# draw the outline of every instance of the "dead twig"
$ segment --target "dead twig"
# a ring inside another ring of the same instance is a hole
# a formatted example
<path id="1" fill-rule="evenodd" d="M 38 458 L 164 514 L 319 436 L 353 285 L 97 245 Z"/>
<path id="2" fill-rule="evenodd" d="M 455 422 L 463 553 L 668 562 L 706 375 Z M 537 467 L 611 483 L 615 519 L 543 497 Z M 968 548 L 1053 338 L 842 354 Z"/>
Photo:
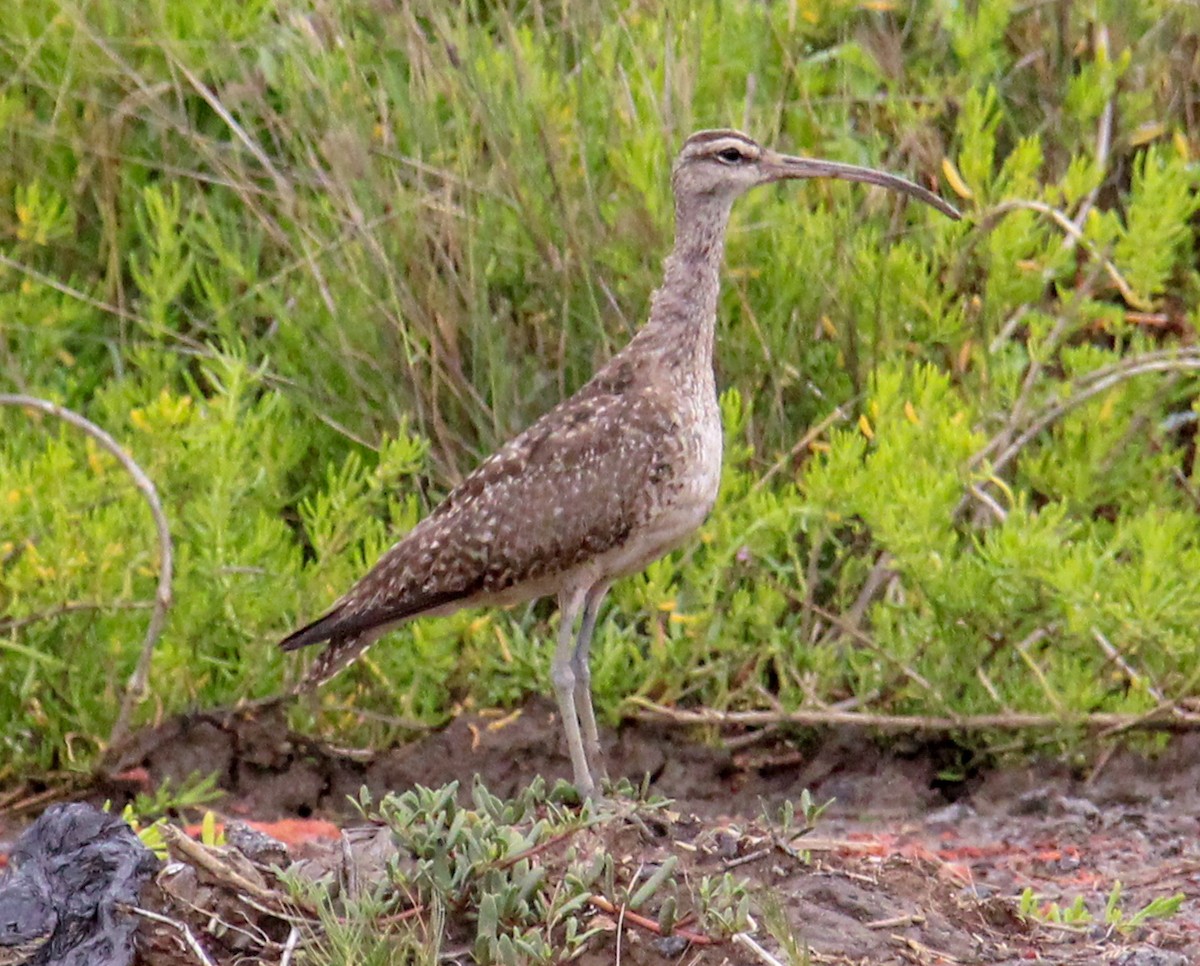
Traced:
<path id="1" fill-rule="evenodd" d="M 126 909 L 131 913 L 141 917 L 170 927 L 178 931 L 188 947 L 203 966 L 215 966 L 214 962 L 208 956 L 186 923 L 182 922 L 143 908 L 135 906 L 127 906 Z"/>
<path id="2" fill-rule="evenodd" d="M 329 703 L 322 705 L 322 712 L 354 715 L 361 721 L 369 721 L 383 724 L 392 727 L 415 732 L 429 732 L 435 730 L 434 725 L 411 718 L 383 713 L 361 708 L 345 703 Z"/>
<path id="3" fill-rule="evenodd" d="M 300 930 L 293 925 L 290 930 L 284 947 L 279 966 L 290 966 L 291 960 L 300 938 Z"/>
<path id="4" fill-rule="evenodd" d="M 1055 357 L 1064 341 L 1078 325 L 1073 315 L 1059 315 L 1051 330 L 1039 342 L 1036 352 L 1030 352 L 1030 359 L 1017 396 L 1005 418 L 1004 425 L 968 463 L 969 469 L 978 466 L 1000 448 L 1007 446 L 1021 427 L 1027 421 L 1030 404 L 1048 360 Z M 1093 267 L 1077 290 L 1076 306 L 1091 295 L 1100 271 Z M 972 494 L 986 505 L 986 493 L 981 486 L 972 485 Z M 970 502 L 965 495 L 955 510 L 955 518 L 962 514 Z M 1003 510 L 996 516 L 1001 523 L 1005 516 Z M 999 504 L 990 504 L 989 508 L 996 512 Z M 1018 316 L 1028 307 L 1023 307 Z M 994 342 L 993 350 L 999 347 Z M 994 473 L 991 482 L 996 482 Z"/>
<path id="5" fill-rule="evenodd" d="M 797 853 L 810 852 L 826 853 L 830 852 L 857 855 L 877 854 L 880 848 L 878 843 L 873 841 L 811 837 L 802 834 L 793 838 L 790 843 L 779 843 L 791 849 Z"/>
<path id="6" fill-rule="evenodd" d="M 1008 513 L 1000 504 L 977 483 L 971 483 L 968 488 L 968 493 L 993 514 L 998 524 L 1002 524 L 1006 521 Z"/>
<path id="7" fill-rule="evenodd" d="M 757 491 L 767 484 L 772 478 L 835 424 L 844 421 L 850 417 L 862 395 L 858 395 L 841 404 L 806 431 L 787 453 L 782 456 L 763 473 L 753 486 L 751 491 Z"/>
<path id="8" fill-rule="evenodd" d="M 926 917 L 920 913 L 912 913 L 885 919 L 877 920 L 865 923 L 864 927 L 868 929 L 876 929 L 891 928 L 922 924 L 926 921 Z"/>
<path id="9" fill-rule="evenodd" d="M 942 964 L 958 964 L 964 961 L 946 952 L 931 947 L 913 939 L 895 934 L 891 934 L 889 938 L 905 946 L 919 957 L 921 962 L 934 962 Z"/>
<path id="10" fill-rule="evenodd" d="M 1057 714 L 1061 716 L 1065 710 L 1064 706 L 1039 664 L 1032 657 L 1029 652 L 1032 647 L 1049 637 L 1053 629 L 1053 625 L 1036 628 L 1015 646 L 1014 650 L 1038 682 L 1047 699 Z"/>
<path id="11" fill-rule="evenodd" d="M 37 793 L 30 793 L 28 784 L 23 783 L 12 792 L 0 799 L 0 815 L 19 815 L 42 810 L 50 804 L 69 798 L 79 785 L 79 776 L 68 775 L 57 781 L 52 781 L 51 786 Z"/>
<path id="12" fill-rule="evenodd" d="M 723 864 L 724 868 L 728 871 L 757 861 L 770 855 L 774 846 L 769 846 L 761 848 L 742 856 L 727 860 Z"/>
<path id="13" fill-rule="evenodd" d="M 723 742 L 724 748 L 732 753 L 767 740 L 773 736 L 778 730 L 778 726 L 771 726 L 765 728 L 749 731 L 744 734 L 727 738 Z"/>
<path id="14" fill-rule="evenodd" d="M 280 898 L 279 894 L 247 878 L 207 847 L 193 840 L 181 830 L 164 822 L 160 827 L 160 832 L 169 850 L 179 855 L 220 882 L 239 892 L 244 893 L 271 907 L 276 907 Z"/>
<path id="15" fill-rule="evenodd" d="M 580 833 L 594 826 L 597 822 L 594 821 L 570 828 L 547 839 L 523 851 L 515 853 L 500 861 L 488 864 L 490 868 L 498 870 L 505 870 L 512 867 L 522 860 L 528 860 L 567 842 Z"/>
<path id="16" fill-rule="evenodd" d="M 1120 363 L 1092 372 L 1079 381 L 1077 391 L 1070 396 L 1044 407 L 1025 430 L 992 460 L 992 471 L 998 472 L 1005 467 L 1022 448 L 1051 425 L 1089 400 L 1136 376 L 1157 372 L 1200 371 L 1200 349 L 1185 348 L 1172 351 L 1147 353 L 1127 359 Z"/>
<path id="17" fill-rule="evenodd" d="M 767 951 L 754 939 L 747 932 L 735 933 L 730 939 L 733 944 L 743 947 L 761 962 L 769 966 L 784 966 L 783 962 Z"/>
<path id="18" fill-rule="evenodd" d="M 1141 730 L 1152 731 L 1163 731 L 1173 733 L 1182 733 L 1195 729 L 1186 725 L 1188 721 L 1200 721 L 1200 714 L 1183 708 L 1177 704 L 1171 703 L 1153 708 L 1139 715 L 1129 715 L 1117 716 L 1126 719 L 1111 722 L 1101 729 L 1097 735 L 1101 740 L 1114 738 L 1131 731 Z M 1161 727 L 1165 722 L 1162 716 L 1168 708 L 1172 716 L 1179 716 L 1181 727 Z"/>
<path id="19" fill-rule="evenodd" d="M 108 603 L 96 601 L 86 601 L 65 604 L 45 611 L 18 617 L 0 619 L 0 634 L 23 628 L 39 622 L 57 619 L 59 617 L 82 612 L 113 610 L 140 610 L 153 608 L 153 602 L 145 601 L 133 601 Z"/>
<path id="20" fill-rule="evenodd" d="M 949 710 L 953 705 L 919 672 L 882 648 L 860 627 L 851 625 L 839 615 L 813 602 L 803 602 L 805 606 L 825 620 L 835 625 L 860 644 L 894 666 L 907 678 L 921 688 L 941 705 Z"/>
<path id="21" fill-rule="evenodd" d="M 222 121 L 234 136 L 250 153 L 258 162 L 270 177 L 280 198 L 289 206 L 294 203 L 294 190 L 290 182 L 286 179 L 266 153 L 213 92 L 196 75 L 186 64 L 168 50 L 167 55 L 175 69 L 181 72 L 195 92 L 203 99 Z"/>
<path id="22" fill-rule="evenodd" d="M 855 636 L 860 628 L 868 608 L 879 593 L 896 574 L 892 567 L 896 559 L 885 549 L 879 555 L 852 605 L 840 621 L 834 624 L 823 640 L 822 644 L 830 644 L 836 641 L 840 633 L 847 632 Z"/>
<path id="23" fill-rule="evenodd" d="M 129 723 L 134 706 L 145 696 L 151 659 L 172 602 L 173 545 L 165 513 L 153 482 L 110 434 L 80 414 L 47 400 L 20 394 L 0 394 L 0 406 L 13 406 L 42 413 L 61 420 L 86 434 L 115 458 L 130 476 L 148 505 L 156 527 L 160 553 L 159 576 L 153 609 L 134 672 L 130 679 L 108 742 L 109 754 L 123 742 L 128 733 Z"/>
<path id="24" fill-rule="evenodd" d="M 618 916 L 629 922 L 657 935 L 664 935 L 657 921 L 641 915 L 623 906 L 619 907 L 602 896 L 592 895 L 588 901 L 591 906 L 611 916 Z M 684 939 L 694 945 L 716 945 L 721 941 L 705 935 L 676 927 L 671 933 Z"/>
<path id="25" fill-rule="evenodd" d="M 1089 372 L 1076 380 L 1073 394 L 1065 398 L 1053 401 L 1030 419 L 1025 429 L 1013 438 L 1018 420 L 1015 415 L 1009 419 L 1003 431 L 992 439 L 968 461 L 968 469 L 974 470 L 990 459 L 990 476 L 971 485 L 955 510 L 956 519 L 966 510 L 973 498 L 979 500 L 986 484 L 999 485 L 998 474 L 1033 440 L 1055 423 L 1093 398 L 1135 377 L 1152 373 L 1174 373 L 1200 370 L 1200 347 L 1185 347 L 1151 351 L 1132 356 L 1112 365 Z"/>
<path id="26" fill-rule="evenodd" d="M 1107 166 L 1110 152 L 1115 108 L 1115 94 L 1107 99 L 1099 119 L 1094 160 L 1095 170 L 1104 171 Z M 1103 184 L 1101 177 L 1078 206 L 1073 222 L 1081 232 Z M 1093 47 L 1107 62 L 1109 58 L 1110 38 L 1107 24 L 1097 23 Z M 1063 248 L 1068 251 L 1073 250 L 1078 243 L 1076 235 L 1069 235 L 1063 242 Z"/>
<path id="27" fill-rule="evenodd" d="M 1185 711 L 1175 705 L 1161 706 L 1141 715 L 1111 712 L 1049 714 L 1016 712 L 957 716 L 925 716 L 824 710 L 768 711 L 718 711 L 710 709 L 685 710 L 666 707 L 634 695 L 627 702 L 641 709 L 631 714 L 634 719 L 685 726 L 748 727 L 786 724 L 804 727 L 856 727 L 896 733 L 917 732 L 938 733 L 968 731 L 1019 731 L 1069 727 L 1101 732 L 1101 738 L 1127 730 L 1159 731 L 1181 733 L 1200 730 L 1200 713 Z"/>
<path id="28" fill-rule="evenodd" d="M 417 904 L 402 911 L 373 919 L 375 925 L 381 927 L 403 923 L 419 917 L 429 911 L 428 907 L 422 904 Z M 347 917 L 336 916 L 338 923 L 349 924 L 351 920 Z"/>
<path id="29" fill-rule="evenodd" d="M 118 306 L 96 298 L 87 293 L 66 284 L 51 276 L 0 253 L 0 265 L 18 272 L 58 292 L 84 304 L 122 319 L 135 323 L 144 328 L 149 328 L 149 323 L 141 317 Z"/>
<path id="30" fill-rule="evenodd" d="M 1093 627 L 1092 631 L 1093 637 L 1108 659 L 1119 668 L 1132 684 L 1143 687 L 1145 691 L 1153 697 L 1160 706 L 1168 702 L 1163 693 L 1147 674 L 1141 673 L 1130 664 L 1121 653 L 1098 628 Z"/>
<path id="31" fill-rule="evenodd" d="M 1003 215 L 1015 210 L 1029 210 L 1046 216 L 1090 255 L 1103 269 L 1128 305 L 1147 312 L 1153 308 L 1152 304 L 1135 293 L 1113 262 L 1096 249 L 1086 238 L 1083 232 L 1064 212 L 1043 202 L 1029 199 L 1010 199 L 999 203 L 982 214 L 979 220 L 981 228 L 997 220 Z"/>

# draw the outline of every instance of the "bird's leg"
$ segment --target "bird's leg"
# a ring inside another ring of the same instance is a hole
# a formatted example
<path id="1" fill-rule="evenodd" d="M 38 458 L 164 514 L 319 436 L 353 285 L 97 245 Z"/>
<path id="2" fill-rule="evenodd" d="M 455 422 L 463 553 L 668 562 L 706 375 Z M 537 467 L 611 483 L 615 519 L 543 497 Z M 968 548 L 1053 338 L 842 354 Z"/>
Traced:
<path id="1" fill-rule="evenodd" d="M 580 721 L 576 706 L 577 680 L 573 664 L 575 649 L 574 625 L 584 602 L 584 593 L 579 589 L 559 594 L 560 622 L 557 647 L 552 664 L 552 680 L 572 764 L 575 785 L 582 797 L 588 799 L 595 798 L 596 788 L 589 769 L 580 730 Z"/>
<path id="2" fill-rule="evenodd" d="M 589 658 L 591 642 L 600 605 L 609 587 L 608 583 L 600 583 L 589 590 L 585 598 L 580 629 L 576 641 L 572 662 L 575 679 L 575 704 L 578 711 L 583 740 L 589 764 L 594 774 L 602 780 L 607 780 L 607 772 L 601 748 L 593 707 Z"/>

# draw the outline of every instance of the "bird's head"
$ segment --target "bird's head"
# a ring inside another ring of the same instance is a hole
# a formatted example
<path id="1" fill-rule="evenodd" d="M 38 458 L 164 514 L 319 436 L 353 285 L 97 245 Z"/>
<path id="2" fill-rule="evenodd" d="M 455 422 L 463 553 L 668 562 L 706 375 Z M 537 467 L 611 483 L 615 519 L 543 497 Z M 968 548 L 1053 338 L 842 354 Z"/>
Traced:
<path id="1" fill-rule="evenodd" d="M 743 133 L 725 129 L 698 131 L 685 141 L 673 169 L 673 185 L 678 205 L 718 199 L 728 203 L 755 186 L 788 179 L 831 178 L 872 184 L 898 191 L 932 206 L 953 219 L 961 216 L 955 208 L 928 190 L 904 178 L 874 169 L 836 162 L 781 154 L 759 144 Z"/>

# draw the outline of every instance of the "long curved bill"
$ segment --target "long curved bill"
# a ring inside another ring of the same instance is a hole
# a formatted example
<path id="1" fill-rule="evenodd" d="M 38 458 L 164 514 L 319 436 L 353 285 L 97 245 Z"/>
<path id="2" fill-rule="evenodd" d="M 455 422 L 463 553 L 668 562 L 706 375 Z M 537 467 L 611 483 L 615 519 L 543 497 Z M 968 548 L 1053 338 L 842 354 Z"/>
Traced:
<path id="1" fill-rule="evenodd" d="M 772 180 L 822 178 L 831 178 L 875 185 L 900 192 L 933 207 L 954 220 L 959 220 L 962 216 L 957 209 L 937 195 L 923 187 L 902 177 L 874 169 L 839 162 L 785 155 L 770 151 L 763 160 Z"/>

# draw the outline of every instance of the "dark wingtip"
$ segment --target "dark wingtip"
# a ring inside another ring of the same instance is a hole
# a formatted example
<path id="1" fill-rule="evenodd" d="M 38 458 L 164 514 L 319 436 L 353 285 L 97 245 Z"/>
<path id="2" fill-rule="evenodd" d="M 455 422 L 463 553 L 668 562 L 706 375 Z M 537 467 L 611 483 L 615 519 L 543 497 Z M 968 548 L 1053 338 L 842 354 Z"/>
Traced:
<path id="1" fill-rule="evenodd" d="M 290 652 L 314 644 L 329 640 L 333 635 L 340 616 L 340 610 L 334 610 L 288 635 L 277 644 L 284 652 Z"/>

